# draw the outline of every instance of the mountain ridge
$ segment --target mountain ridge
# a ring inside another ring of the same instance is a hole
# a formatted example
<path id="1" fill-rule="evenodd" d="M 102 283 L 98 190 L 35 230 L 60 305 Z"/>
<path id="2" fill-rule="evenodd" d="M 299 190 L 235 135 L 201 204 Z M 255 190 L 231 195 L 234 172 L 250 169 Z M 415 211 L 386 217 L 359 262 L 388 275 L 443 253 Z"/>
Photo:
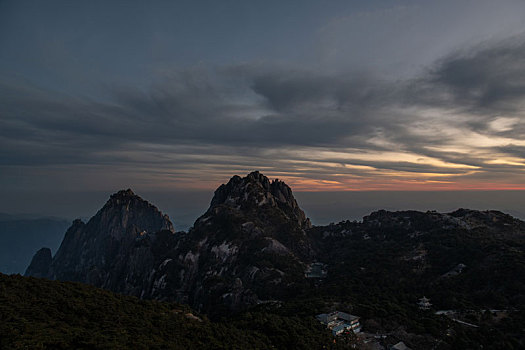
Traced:
<path id="1" fill-rule="evenodd" d="M 86 223 L 76 219 L 66 232 L 63 242 L 51 261 L 36 255 L 24 275 L 83 282 L 122 293 L 147 298 L 188 302 L 196 307 L 205 309 L 222 302 L 234 310 L 259 303 L 266 298 L 277 297 L 264 285 L 269 281 L 280 284 L 283 279 L 290 284 L 286 289 L 293 289 L 292 282 L 303 275 L 304 259 L 312 256 L 312 249 L 304 231 L 311 228 L 311 223 L 297 203 L 290 188 L 283 182 L 278 180 L 271 181 L 256 170 L 243 178 L 235 176 L 216 190 L 208 209 L 195 223 L 188 233 L 175 234 L 171 221 L 154 206 L 136 195 L 131 189 L 121 190 L 111 195 L 105 205 Z M 263 261 L 265 266 L 248 265 L 232 270 L 231 266 L 239 261 L 254 260 L 253 253 Z M 276 257 L 287 262 L 271 262 Z M 279 296 L 283 293 L 277 288 Z M 49 266 L 42 266 L 47 261 Z"/>
<path id="2" fill-rule="evenodd" d="M 289 300 L 331 284 L 336 286 L 357 276 L 372 283 L 365 271 L 372 271 L 384 281 L 397 285 L 406 276 L 421 280 L 420 293 L 433 296 L 432 285 L 451 283 L 459 279 L 474 280 L 474 272 L 487 274 L 491 279 L 479 282 L 479 291 L 472 291 L 478 304 L 507 305 L 522 297 L 511 294 L 511 290 L 521 285 L 521 279 L 514 287 L 501 289 L 496 293 L 506 300 L 503 304 L 491 295 L 498 278 L 490 270 L 501 269 L 504 259 L 515 259 L 513 250 L 524 251 L 525 223 L 501 212 L 460 209 L 450 213 L 407 211 L 391 212 L 380 210 L 365 216 L 362 222 L 345 221 L 323 226 L 313 226 L 297 203 L 290 188 L 282 180 L 271 181 L 259 172 L 253 172 L 244 177 L 235 176 L 216 190 L 208 208 L 195 222 L 188 232 L 174 233 L 171 221 L 153 206 L 128 189 L 113 194 L 103 208 L 87 222 L 75 221 L 68 231 L 59 251 L 54 256 L 45 276 L 51 279 L 79 281 L 141 298 L 182 302 L 210 315 L 242 310 L 261 304 Z M 305 271 L 314 262 L 326 264 L 328 275 L 323 280 L 307 278 Z M 460 264 L 467 267 L 458 277 L 441 281 L 440 277 Z M 441 295 L 443 307 L 455 307 L 465 300 Z M 36 264 L 25 273 L 32 276 L 36 270 Z M 379 256 L 389 256 L 385 261 L 375 260 Z M 510 268 L 518 272 L 520 264 Z M 389 269 L 397 263 L 398 271 Z"/>

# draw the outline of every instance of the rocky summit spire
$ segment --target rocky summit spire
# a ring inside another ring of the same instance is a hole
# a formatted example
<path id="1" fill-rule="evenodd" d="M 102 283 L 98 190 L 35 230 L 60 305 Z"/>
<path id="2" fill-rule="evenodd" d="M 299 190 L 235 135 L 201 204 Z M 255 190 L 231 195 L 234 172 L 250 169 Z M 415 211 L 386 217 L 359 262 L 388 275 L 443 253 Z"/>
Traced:
<path id="1" fill-rule="evenodd" d="M 298 205 L 293 195 L 290 187 L 283 182 L 277 179 L 271 181 L 265 176 L 258 171 L 254 171 L 243 178 L 234 175 L 227 184 L 223 184 L 216 190 L 209 209 L 213 211 L 220 206 L 227 206 L 238 210 L 247 211 L 262 211 L 263 208 L 272 207 L 279 210 L 288 218 L 296 222 L 303 229 L 312 227 L 310 221 Z"/>
<path id="2" fill-rule="evenodd" d="M 307 230 L 311 225 L 294 198 L 291 190 L 284 182 L 277 180 L 270 181 L 266 176 L 256 171 L 244 177 L 233 176 L 227 184 L 223 184 L 217 189 L 207 212 L 196 221 L 194 226 L 187 236 L 188 241 L 185 246 L 191 247 L 191 254 L 181 255 L 177 262 L 178 269 L 173 270 L 181 279 L 177 292 L 192 294 L 193 301 L 204 309 L 218 303 L 226 304 L 230 309 L 238 309 L 244 306 L 258 303 L 263 299 L 278 299 L 287 293 L 302 288 L 301 284 L 304 280 L 303 271 L 303 260 L 308 260 L 313 252 Z"/>

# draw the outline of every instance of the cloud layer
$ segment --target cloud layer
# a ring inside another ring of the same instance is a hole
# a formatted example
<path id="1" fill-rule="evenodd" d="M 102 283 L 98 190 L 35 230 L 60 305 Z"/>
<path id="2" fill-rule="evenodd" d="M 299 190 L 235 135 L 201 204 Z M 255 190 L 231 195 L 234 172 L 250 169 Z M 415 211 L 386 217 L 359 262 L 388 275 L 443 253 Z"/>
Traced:
<path id="1" fill-rule="evenodd" d="M 523 111 L 525 98 L 525 43 L 523 35 L 500 41 L 485 42 L 474 47 L 452 52 L 409 79 L 391 79 L 363 73 L 336 74 L 275 64 L 250 63 L 214 67 L 198 65 L 183 69 L 171 69 L 148 89 L 112 87 L 104 99 L 70 96 L 45 89 L 40 89 L 20 80 L 0 84 L 0 177 L 3 183 L 13 187 L 50 186 L 122 187 L 123 182 L 149 188 L 178 187 L 212 188 L 232 175 L 258 169 L 270 175 L 286 179 L 298 190 L 325 190 L 475 188 L 481 189 L 525 188 L 525 117 Z"/>

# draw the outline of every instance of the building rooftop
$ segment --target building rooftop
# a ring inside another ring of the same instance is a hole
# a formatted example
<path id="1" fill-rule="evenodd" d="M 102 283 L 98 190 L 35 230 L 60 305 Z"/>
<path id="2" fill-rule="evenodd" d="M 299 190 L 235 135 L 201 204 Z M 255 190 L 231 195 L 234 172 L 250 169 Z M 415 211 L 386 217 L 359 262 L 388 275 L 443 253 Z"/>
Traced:
<path id="1" fill-rule="evenodd" d="M 316 319 L 326 326 L 331 329 L 334 335 L 341 333 L 344 329 L 350 329 L 355 332 L 359 332 L 360 330 L 359 317 L 354 315 L 349 314 L 344 312 L 336 311 L 332 311 L 334 312 L 320 314 L 316 316 Z"/>
<path id="2" fill-rule="evenodd" d="M 351 321 L 359 320 L 359 317 L 357 316 L 342 312 L 337 311 L 337 317 L 346 321 L 352 322 Z"/>
<path id="3" fill-rule="evenodd" d="M 332 331 L 335 333 L 337 333 L 345 329 L 345 325 L 343 324 L 339 325 L 338 325 L 332 328 Z"/>

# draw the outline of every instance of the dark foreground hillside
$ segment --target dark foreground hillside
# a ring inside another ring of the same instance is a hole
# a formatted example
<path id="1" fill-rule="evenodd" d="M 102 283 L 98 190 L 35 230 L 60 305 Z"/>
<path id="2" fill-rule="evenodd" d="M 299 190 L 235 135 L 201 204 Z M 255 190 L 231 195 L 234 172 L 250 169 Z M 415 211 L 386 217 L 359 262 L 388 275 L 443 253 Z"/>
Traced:
<path id="1" fill-rule="evenodd" d="M 195 316 L 188 307 L 179 304 L 140 300 L 135 297 L 121 295 L 79 283 L 51 281 L 42 279 L 0 274 L 0 349 L 257 349 L 280 348 L 319 349 L 326 345 L 334 347 L 329 332 L 322 328 L 311 318 L 302 319 L 269 314 L 262 312 L 245 314 L 234 319 L 212 322 L 203 317 Z"/>
<path id="2" fill-rule="evenodd" d="M 330 305 L 345 309 L 352 308 L 350 304 L 340 302 L 340 297 L 329 298 L 322 289 L 318 295 L 304 295 L 287 303 L 263 305 L 227 318 L 211 321 L 205 316 L 196 314 L 187 306 L 181 304 L 139 299 L 135 297 L 122 295 L 80 283 L 52 281 L 44 279 L 0 274 L 0 349 L 271 349 L 380 349 L 367 342 L 366 337 L 353 335 L 334 337 L 315 320 L 313 315 L 324 310 Z M 486 313 L 476 320 L 474 312 L 466 320 L 480 324 L 480 328 L 474 328 L 452 321 L 449 317 L 435 315 L 431 312 L 419 312 L 390 294 L 379 296 L 375 290 L 369 294 L 373 306 L 356 302 L 353 309 L 362 316 L 363 325 L 367 331 L 383 328 L 390 328 L 389 324 L 404 323 L 406 327 L 400 327 L 387 333 L 388 337 L 375 342 L 387 347 L 402 339 L 414 349 L 523 349 L 525 313 L 517 310 L 496 321 Z M 364 294 L 357 299 L 366 298 Z M 386 334 L 380 331 L 375 334 Z"/>

